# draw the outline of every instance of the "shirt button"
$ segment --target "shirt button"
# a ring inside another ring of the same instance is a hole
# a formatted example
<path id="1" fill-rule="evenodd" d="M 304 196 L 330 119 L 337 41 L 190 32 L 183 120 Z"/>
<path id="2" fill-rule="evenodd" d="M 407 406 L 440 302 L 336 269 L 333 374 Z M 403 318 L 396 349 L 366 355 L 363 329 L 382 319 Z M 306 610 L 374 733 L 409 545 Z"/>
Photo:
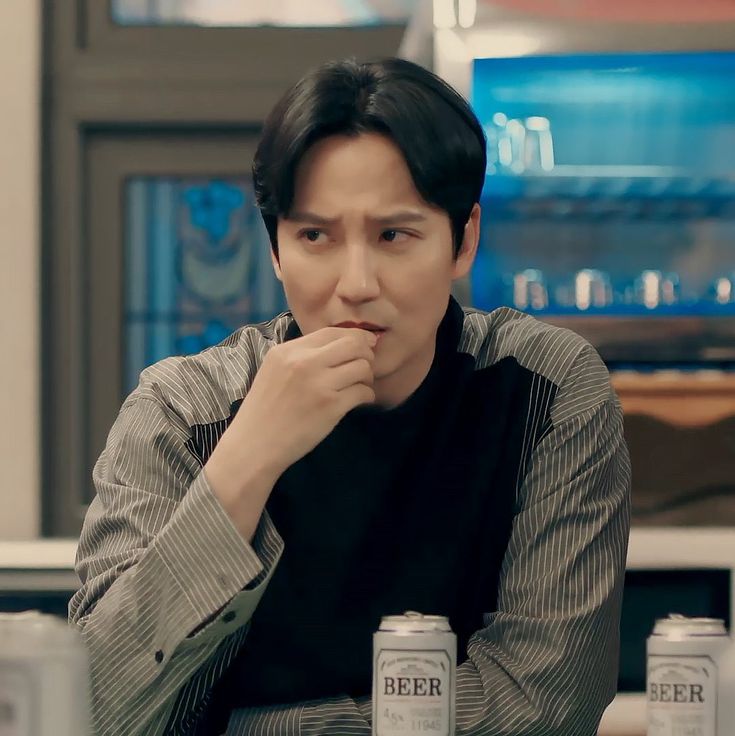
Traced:
<path id="1" fill-rule="evenodd" d="M 163 660 L 164 658 L 164 654 L 162 650 L 157 650 L 155 653 L 155 658 L 156 662 L 160 664 Z"/>
<path id="2" fill-rule="evenodd" d="M 226 613 L 225 613 L 222 618 L 223 622 L 228 623 L 232 621 L 236 618 L 236 614 L 234 611 L 230 611 Z"/>

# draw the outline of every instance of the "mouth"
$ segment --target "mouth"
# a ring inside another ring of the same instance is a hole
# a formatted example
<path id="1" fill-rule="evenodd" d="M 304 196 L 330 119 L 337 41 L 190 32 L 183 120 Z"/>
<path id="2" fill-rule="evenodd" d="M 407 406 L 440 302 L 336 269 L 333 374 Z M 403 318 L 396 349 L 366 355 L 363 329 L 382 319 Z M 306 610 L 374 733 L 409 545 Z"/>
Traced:
<path id="1" fill-rule="evenodd" d="M 337 323 L 336 327 L 352 328 L 356 328 L 365 330 L 373 332 L 378 334 L 385 332 L 386 328 L 376 325 L 372 323 L 363 322 L 359 323 L 348 321 Z"/>

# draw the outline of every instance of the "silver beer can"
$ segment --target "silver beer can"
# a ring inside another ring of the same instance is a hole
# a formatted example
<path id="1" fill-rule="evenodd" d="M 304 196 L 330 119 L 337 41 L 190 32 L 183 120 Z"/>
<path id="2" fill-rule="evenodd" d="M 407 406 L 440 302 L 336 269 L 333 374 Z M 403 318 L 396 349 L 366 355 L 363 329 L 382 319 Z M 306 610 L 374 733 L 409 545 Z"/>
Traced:
<path id="1" fill-rule="evenodd" d="M 19 613 L 0 613 L 0 736 L 85 736 L 90 733 L 89 722 L 89 675 L 86 651 L 79 635 L 63 619 L 34 611 Z"/>
<path id="2" fill-rule="evenodd" d="M 732 653 L 731 640 L 722 620 L 710 618 L 689 618 L 676 613 L 666 618 L 657 620 L 652 634 L 647 641 L 647 736 L 723 736 L 730 733 L 734 724 L 724 722 L 731 719 L 723 711 L 722 685 L 728 674 L 725 670 Z"/>
<path id="3" fill-rule="evenodd" d="M 383 617 L 378 631 L 373 636 L 373 707 L 372 736 L 388 736 L 414 734 L 427 734 L 431 736 L 455 736 L 456 661 L 456 636 L 452 631 L 447 618 L 442 616 L 425 615 L 410 611 L 402 615 Z"/>

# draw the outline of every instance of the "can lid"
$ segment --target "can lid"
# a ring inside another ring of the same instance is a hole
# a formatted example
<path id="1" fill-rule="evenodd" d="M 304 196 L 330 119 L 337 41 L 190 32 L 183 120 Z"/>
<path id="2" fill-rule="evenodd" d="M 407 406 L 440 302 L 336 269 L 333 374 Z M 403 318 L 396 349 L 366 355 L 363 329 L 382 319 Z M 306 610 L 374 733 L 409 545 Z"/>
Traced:
<path id="1" fill-rule="evenodd" d="M 723 619 L 700 617 L 689 617 L 676 613 L 672 613 L 666 618 L 657 619 L 653 631 L 653 636 L 667 636 L 673 638 L 685 638 L 695 636 L 728 636 Z"/>
<path id="2" fill-rule="evenodd" d="M 79 634 L 61 618 L 34 610 L 17 613 L 0 613 L 0 649 L 6 651 L 21 640 L 26 645 L 32 642 L 44 646 L 55 646 L 78 643 Z"/>
<path id="3" fill-rule="evenodd" d="M 383 616 L 381 620 L 380 631 L 390 631 L 406 633 L 437 632 L 452 632 L 447 616 L 426 615 L 413 611 L 407 611 L 402 615 Z"/>

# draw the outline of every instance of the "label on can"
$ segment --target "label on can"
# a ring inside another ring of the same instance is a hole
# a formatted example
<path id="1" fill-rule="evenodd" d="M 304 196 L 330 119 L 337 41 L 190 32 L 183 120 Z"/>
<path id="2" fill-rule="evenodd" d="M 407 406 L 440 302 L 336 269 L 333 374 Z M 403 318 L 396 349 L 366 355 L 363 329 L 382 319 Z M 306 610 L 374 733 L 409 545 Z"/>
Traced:
<path id="1" fill-rule="evenodd" d="M 433 736 L 450 736 L 451 695 L 453 690 L 451 657 L 446 650 L 379 649 L 375 660 L 376 674 L 376 699 L 374 732 L 379 736 L 391 736 L 395 734 L 429 734 Z"/>
<path id="2" fill-rule="evenodd" d="M 716 736 L 716 722 L 718 675 L 717 666 L 710 656 L 680 654 L 671 656 L 649 655 L 648 660 L 647 686 L 648 736 Z"/>
<path id="3" fill-rule="evenodd" d="M 0 671 L 0 736 L 28 736 L 31 732 L 32 693 L 31 684 L 27 677 L 16 672 Z"/>

